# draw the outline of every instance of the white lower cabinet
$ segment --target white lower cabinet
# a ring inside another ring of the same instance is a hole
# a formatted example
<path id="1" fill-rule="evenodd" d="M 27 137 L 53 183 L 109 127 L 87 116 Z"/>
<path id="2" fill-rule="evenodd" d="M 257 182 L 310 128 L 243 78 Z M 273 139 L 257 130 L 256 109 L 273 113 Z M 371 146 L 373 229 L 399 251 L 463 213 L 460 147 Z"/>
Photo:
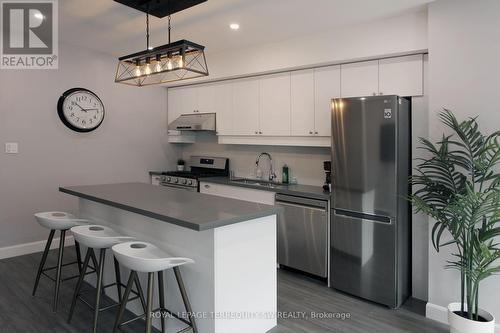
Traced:
<path id="1" fill-rule="evenodd" d="M 275 199 L 275 194 L 274 192 L 251 189 L 235 186 L 226 185 L 213 183 L 202 181 L 200 184 L 200 193 L 201 193 L 242 200 L 263 204 L 274 205 Z"/>

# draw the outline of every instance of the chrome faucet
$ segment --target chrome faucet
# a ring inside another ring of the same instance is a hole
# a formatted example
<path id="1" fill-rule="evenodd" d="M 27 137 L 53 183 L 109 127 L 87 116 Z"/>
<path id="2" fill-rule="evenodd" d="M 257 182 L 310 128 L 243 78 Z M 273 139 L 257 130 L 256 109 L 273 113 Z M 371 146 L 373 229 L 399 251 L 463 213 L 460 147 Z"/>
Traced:
<path id="1" fill-rule="evenodd" d="M 256 162 L 256 168 L 260 168 L 259 167 L 260 160 L 262 156 L 267 156 L 269 160 L 269 178 L 268 176 L 269 181 L 274 182 L 277 177 L 274 170 L 273 165 L 272 158 L 270 154 L 266 152 L 263 152 L 257 157 Z"/>

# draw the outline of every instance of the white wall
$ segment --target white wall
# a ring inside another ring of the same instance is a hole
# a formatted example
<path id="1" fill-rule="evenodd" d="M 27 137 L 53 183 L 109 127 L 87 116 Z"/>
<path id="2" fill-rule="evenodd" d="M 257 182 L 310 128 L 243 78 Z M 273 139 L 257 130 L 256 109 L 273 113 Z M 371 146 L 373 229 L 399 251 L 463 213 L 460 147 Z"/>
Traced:
<path id="1" fill-rule="evenodd" d="M 114 57 L 60 44 L 59 70 L 0 70 L 0 248 L 17 244 L 47 239 L 48 232 L 37 225 L 32 215 L 34 212 L 51 210 L 76 211 L 76 199 L 58 192 L 58 186 L 137 181 L 148 181 L 148 170 L 172 168 L 177 153 L 166 141 L 166 94 L 164 88 L 138 88 L 115 84 L 114 79 L 116 65 Z M 100 96 L 106 108 L 106 116 L 102 126 L 95 131 L 87 134 L 76 133 L 65 127 L 58 118 L 56 107 L 59 96 L 66 90 L 75 87 L 82 87 L 90 89 Z M 8 155 L 4 153 L 4 142 L 19 142 L 19 155 Z"/>
<path id="2" fill-rule="evenodd" d="M 218 54 L 207 54 L 211 79 L 261 73 L 270 71 L 329 63 L 332 63 L 418 51 L 427 49 L 427 11 L 425 10 L 367 23 L 343 27 L 310 36 L 299 36 L 294 39 Z M 203 136 L 202 143 L 183 146 L 183 158 L 199 154 L 211 154 L 215 156 L 225 156 L 231 159 L 232 169 L 240 176 L 251 176 L 254 171 L 256 158 L 260 152 L 266 151 L 272 154 L 280 177 L 283 163 L 289 164 L 292 175 L 297 177 L 300 184 L 322 185 L 324 181 L 323 160 L 330 160 L 330 150 L 326 148 L 285 147 L 234 145 L 218 145 L 213 137 Z M 427 300 L 428 236 L 428 225 L 426 216 L 416 215 L 412 232 L 412 244 L 413 296 L 423 300 Z M 413 139 L 414 147 L 418 136 L 427 136 L 428 106 L 426 97 L 413 98 Z M 418 156 L 415 148 L 412 155 Z"/>
<path id="3" fill-rule="evenodd" d="M 332 63 L 384 55 L 418 51 L 427 49 L 427 11 L 418 11 L 412 13 L 370 22 L 342 27 L 312 35 L 301 36 L 276 43 L 255 46 L 249 48 L 212 54 L 207 50 L 207 60 L 210 72 L 210 79 L 247 74 L 252 74 L 289 68 L 328 63 Z"/>
<path id="4" fill-rule="evenodd" d="M 197 138 L 204 142 L 191 145 L 186 145 L 183 151 L 183 158 L 187 159 L 191 156 L 196 155 L 204 155 L 226 157 L 230 157 L 230 167 L 238 177 L 247 177 L 254 178 L 255 166 L 256 159 L 261 152 L 267 152 L 271 154 L 278 179 L 281 181 L 282 172 L 282 168 L 285 163 L 290 167 L 290 177 L 296 177 L 299 183 L 313 185 L 323 185 L 325 178 L 325 174 L 323 170 L 323 161 L 330 160 L 330 149 L 317 147 L 288 147 L 266 146 L 238 145 L 218 145 L 215 135 L 205 135 Z M 268 176 L 269 164 L 264 156 L 260 165 L 263 172 L 264 179 Z"/>
<path id="5" fill-rule="evenodd" d="M 488 133 L 499 129 L 500 113 L 498 106 L 500 67 L 500 0 L 440 0 L 429 5 L 429 87 L 430 91 L 429 110 L 429 129 L 431 138 L 436 141 L 446 130 L 438 120 L 437 113 L 444 107 L 451 109 L 461 119 L 472 116 L 479 116 L 479 122 L 483 130 Z M 455 271 L 442 269 L 451 249 L 442 249 L 438 255 L 429 244 L 429 301 L 431 305 L 427 314 L 434 318 L 446 321 L 446 314 L 441 311 L 449 303 L 460 299 L 459 274 Z M 483 283 L 480 292 L 480 306 L 491 312 L 496 318 L 500 318 L 500 302 L 499 293 L 500 277 L 496 275 Z"/>

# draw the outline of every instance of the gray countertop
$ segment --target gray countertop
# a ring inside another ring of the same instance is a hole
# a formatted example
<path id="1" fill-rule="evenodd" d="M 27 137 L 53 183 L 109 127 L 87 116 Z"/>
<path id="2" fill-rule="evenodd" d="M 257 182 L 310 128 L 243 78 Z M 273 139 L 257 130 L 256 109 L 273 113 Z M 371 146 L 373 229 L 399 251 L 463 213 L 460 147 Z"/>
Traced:
<path id="1" fill-rule="evenodd" d="M 198 231 L 208 230 L 253 219 L 277 214 L 282 210 L 278 207 L 226 198 L 142 183 L 120 183 L 118 184 L 60 187 L 59 191 L 72 195 L 149 217 Z"/>
<path id="2" fill-rule="evenodd" d="M 231 181 L 228 177 L 209 177 L 200 179 L 201 182 L 207 182 L 221 184 L 225 185 L 236 186 L 260 190 L 269 191 L 282 194 L 298 196 L 316 199 L 325 200 L 330 200 L 330 192 L 325 192 L 321 186 L 304 185 L 296 184 L 280 184 L 274 187 L 270 187 L 248 184 L 240 182 Z"/>

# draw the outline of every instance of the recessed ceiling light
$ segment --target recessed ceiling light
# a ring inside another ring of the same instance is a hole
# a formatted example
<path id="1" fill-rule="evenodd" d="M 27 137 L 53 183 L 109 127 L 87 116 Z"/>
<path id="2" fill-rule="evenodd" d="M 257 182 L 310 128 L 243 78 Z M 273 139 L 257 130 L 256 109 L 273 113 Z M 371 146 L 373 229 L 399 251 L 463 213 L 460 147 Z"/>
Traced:
<path id="1" fill-rule="evenodd" d="M 241 26 L 237 23 L 232 23 L 229 25 L 230 29 L 234 30 L 238 30 L 240 27 Z"/>

